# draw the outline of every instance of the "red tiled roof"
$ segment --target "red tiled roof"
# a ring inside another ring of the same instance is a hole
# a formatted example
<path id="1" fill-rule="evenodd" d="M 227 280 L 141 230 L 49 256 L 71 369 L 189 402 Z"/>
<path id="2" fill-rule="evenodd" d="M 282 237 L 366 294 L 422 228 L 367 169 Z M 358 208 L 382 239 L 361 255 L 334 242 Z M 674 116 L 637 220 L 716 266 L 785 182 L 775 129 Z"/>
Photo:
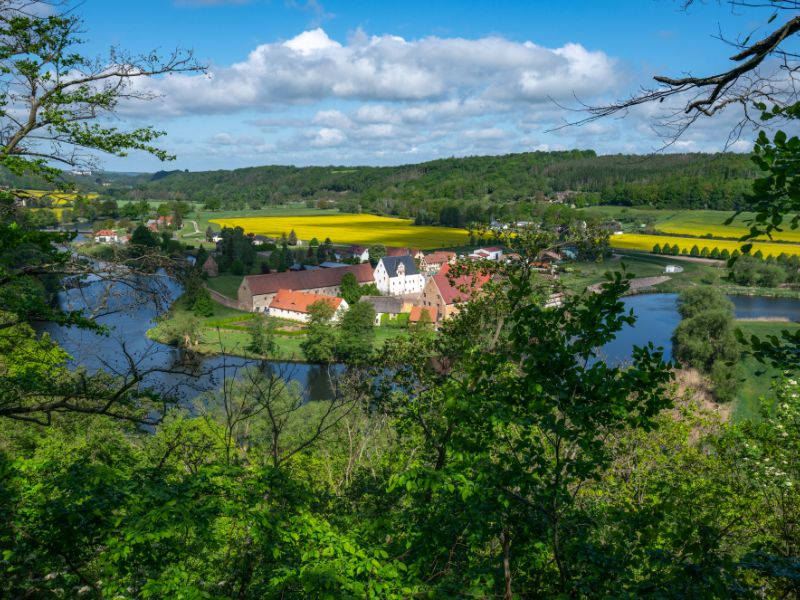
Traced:
<path id="1" fill-rule="evenodd" d="M 402 247 L 395 247 L 387 246 L 385 255 L 391 257 L 399 256 L 412 255 L 412 251 L 408 248 Z"/>
<path id="2" fill-rule="evenodd" d="M 270 308 L 278 309 L 302 313 L 308 313 L 308 307 L 317 302 L 322 301 L 330 305 L 334 310 L 338 309 L 343 301 L 342 298 L 289 290 L 285 289 L 280 289 L 270 303 Z"/>
<path id="3" fill-rule="evenodd" d="M 437 315 L 435 308 L 431 307 L 413 306 L 410 313 L 409 317 L 409 321 L 413 323 L 420 322 L 423 312 L 427 312 L 429 316 L 431 323 L 435 323 Z"/>
<path id="4" fill-rule="evenodd" d="M 112 236 L 116 235 L 116 232 L 112 230 L 106 229 L 102 229 L 104 230 L 100 230 L 95 233 L 95 237 L 102 236 Z"/>
<path id="5" fill-rule="evenodd" d="M 481 273 L 471 274 L 465 274 L 453 279 L 452 285 L 448 277 L 449 269 L 449 265 L 446 265 L 439 274 L 432 276 L 434 281 L 441 294 L 445 304 L 449 305 L 469 300 L 474 293 L 481 289 L 490 279 L 490 275 Z"/>
<path id="6" fill-rule="evenodd" d="M 358 265 L 350 265 L 336 268 L 307 271 L 300 271 L 247 276 L 243 279 L 248 285 L 253 295 L 261 295 L 275 293 L 280 289 L 297 290 L 304 290 L 328 287 L 339 286 L 345 273 L 353 273 L 359 284 L 374 282 L 373 269 L 369 263 L 362 263 Z"/>
<path id="7" fill-rule="evenodd" d="M 443 264 L 448 262 L 456 257 L 456 253 L 449 251 L 437 251 L 432 253 L 425 256 L 425 262 L 428 264 Z"/>
<path id="8" fill-rule="evenodd" d="M 488 252 L 502 252 L 502 248 L 495 246 L 491 246 L 493 247 L 487 247 L 482 249 Z"/>

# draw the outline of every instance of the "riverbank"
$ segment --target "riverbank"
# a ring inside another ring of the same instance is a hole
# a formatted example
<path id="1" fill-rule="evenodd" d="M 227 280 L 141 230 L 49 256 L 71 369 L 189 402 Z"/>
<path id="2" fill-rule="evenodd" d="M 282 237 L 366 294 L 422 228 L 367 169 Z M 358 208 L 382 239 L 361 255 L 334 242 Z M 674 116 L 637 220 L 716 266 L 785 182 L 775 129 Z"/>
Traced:
<path id="1" fill-rule="evenodd" d="M 179 299 L 171 307 L 168 312 L 160 316 L 156 325 L 145 333 L 150 340 L 174 346 L 174 333 L 177 328 L 185 327 L 186 321 L 192 321 L 196 325 L 195 343 L 192 347 L 193 352 L 204 356 L 228 355 L 251 359 L 301 363 L 307 362 L 300 346 L 306 335 L 304 323 L 273 318 L 276 348 L 275 352 L 268 354 L 255 353 L 247 349 L 251 341 L 250 326 L 253 319 L 258 316 L 254 313 L 241 311 L 213 302 L 213 314 L 207 317 L 198 317 Z M 375 336 L 375 350 L 380 349 L 387 340 L 406 335 L 407 328 L 379 326 L 374 328 Z"/>

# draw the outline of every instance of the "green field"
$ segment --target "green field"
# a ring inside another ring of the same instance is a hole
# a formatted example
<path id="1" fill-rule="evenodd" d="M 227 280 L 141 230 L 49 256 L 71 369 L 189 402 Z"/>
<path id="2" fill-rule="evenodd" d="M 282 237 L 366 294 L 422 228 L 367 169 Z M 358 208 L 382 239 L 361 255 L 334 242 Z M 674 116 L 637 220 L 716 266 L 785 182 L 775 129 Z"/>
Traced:
<path id="1" fill-rule="evenodd" d="M 247 329 L 248 321 L 255 317 L 254 313 L 241 311 L 213 303 L 214 313 L 209 317 L 198 317 L 201 327 L 199 344 L 195 350 L 202 354 L 219 354 L 223 353 L 252 358 L 265 358 L 273 360 L 304 361 L 300 343 L 304 337 L 303 324 L 279 319 L 275 319 L 277 329 L 275 338 L 277 345 L 276 354 L 268 356 L 257 356 L 246 349 L 251 339 Z M 406 328 L 388 327 L 375 327 L 375 348 L 379 349 L 387 340 L 408 334 Z M 164 321 L 192 315 L 179 299 L 171 308 Z M 148 337 L 156 341 L 166 342 L 158 324 L 147 332 Z"/>
<path id="2" fill-rule="evenodd" d="M 776 370 L 770 367 L 766 367 L 750 357 L 744 357 L 741 362 L 744 372 L 744 378 L 734 413 L 734 420 L 755 419 L 759 417 L 760 405 L 762 396 L 769 402 L 774 401 L 774 394 L 771 389 L 774 376 L 778 374 Z M 779 335 L 784 330 L 796 331 L 800 324 L 787 322 L 749 321 L 738 321 L 737 325 L 746 336 L 755 335 L 762 337 L 769 335 Z M 758 371 L 765 371 L 762 375 L 756 375 Z"/>

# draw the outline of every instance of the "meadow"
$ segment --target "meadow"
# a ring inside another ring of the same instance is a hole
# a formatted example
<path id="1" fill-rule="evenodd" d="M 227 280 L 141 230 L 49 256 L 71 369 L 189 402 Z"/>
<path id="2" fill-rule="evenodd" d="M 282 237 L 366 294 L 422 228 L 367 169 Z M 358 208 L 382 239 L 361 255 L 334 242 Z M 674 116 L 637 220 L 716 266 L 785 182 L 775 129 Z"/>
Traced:
<path id="1" fill-rule="evenodd" d="M 680 249 L 689 251 L 696 244 L 701 251 L 705 246 L 710 250 L 716 247 L 721 251 L 726 249 L 730 252 L 741 249 L 742 243 L 734 240 L 726 240 L 706 238 L 698 238 L 663 235 L 656 235 L 628 233 L 619 235 L 612 235 L 609 242 L 613 248 L 651 252 L 656 243 L 662 246 L 666 244 L 671 246 L 677 244 Z M 800 245 L 796 244 L 765 242 L 754 242 L 751 254 L 760 250 L 765 258 L 771 255 L 776 257 L 783 253 L 790 255 L 800 255 Z"/>
<path id="2" fill-rule="evenodd" d="M 414 226 L 411 220 L 383 217 L 366 214 L 330 214 L 322 216 L 308 216 L 224 218 L 214 218 L 209 221 L 220 226 L 241 227 L 248 233 L 260 234 L 277 237 L 294 230 L 300 240 L 309 240 L 316 237 L 321 243 L 328 236 L 336 244 L 361 244 L 366 245 L 379 244 L 427 249 L 459 246 L 469 244 L 469 235 L 466 230 L 453 228 L 429 226 Z"/>

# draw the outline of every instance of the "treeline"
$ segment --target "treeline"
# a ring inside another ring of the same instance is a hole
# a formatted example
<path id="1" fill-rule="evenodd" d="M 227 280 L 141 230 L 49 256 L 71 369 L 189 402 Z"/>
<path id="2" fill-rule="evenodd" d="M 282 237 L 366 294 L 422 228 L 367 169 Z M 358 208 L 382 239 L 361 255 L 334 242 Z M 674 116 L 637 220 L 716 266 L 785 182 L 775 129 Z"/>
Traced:
<path id="1" fill-rule="evenodd" d="M 581 206 L 596 204 L 727 210 L 739 207 L 757 171 L 747 156 L 736 154 L 677 154 L 648 156 L 626 155 L 597 156 L 591 149 L 442 159 L 419 164 L 388 167 L 313 167 L 269 166 L 200 172 L 164 171 L 153 174 L 101 174 L 90 177 L 71 177 L 83 191 L 93 191 L 118 199 L 191 200 L 211 210 L 255 209 L 302 200 L 312 207 L 337 208 L 346 212 L 368 212 L 412 218 L 421 223 L 439 223 L 455 226 L 501 219 L 526 219 L 537 201 L 560 201 Z M 18 187 L 37 183 L 13 181 Z M 6 175 L 0 179 L 2 183 L 13 183 Z"/>

